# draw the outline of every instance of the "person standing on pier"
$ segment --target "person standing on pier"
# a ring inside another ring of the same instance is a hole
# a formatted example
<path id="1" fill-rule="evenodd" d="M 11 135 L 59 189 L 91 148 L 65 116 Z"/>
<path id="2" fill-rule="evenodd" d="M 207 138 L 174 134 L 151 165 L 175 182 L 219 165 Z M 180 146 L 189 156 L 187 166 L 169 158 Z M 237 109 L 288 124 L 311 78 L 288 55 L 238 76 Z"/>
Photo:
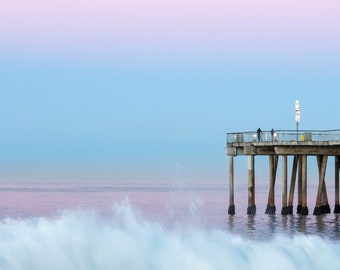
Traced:
<path id="1" fill-rule="evenodd" d="M 262 141 L 261 140 L 261 134 L 262 132 L 260 128 L 258 128 L 257 132 L 258 142 Z"/>
<path id="2" fill-rule="evenodd" d="M 272 127 L 271 131 L 272 143 L 274 140 L 274 129 Z"/>

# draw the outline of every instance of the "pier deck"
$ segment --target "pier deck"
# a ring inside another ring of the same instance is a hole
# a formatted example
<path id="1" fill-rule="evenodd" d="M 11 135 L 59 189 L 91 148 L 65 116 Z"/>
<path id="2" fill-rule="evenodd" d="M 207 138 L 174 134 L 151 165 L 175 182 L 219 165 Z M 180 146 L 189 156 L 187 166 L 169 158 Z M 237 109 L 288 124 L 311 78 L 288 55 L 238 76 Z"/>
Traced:
<path id="1" fill-rule="evenodd" d="M 302 130 L 259 131 L 227 133 L 227 143 L 225 151 L 229 158 L 229 198 L 230 203 L 228 213 L 235 214 L 234 195 L 234 157 L 240 155 L 244 155 L 248 156 L 248 207 L 247 214 L 256 214 L 255 195 L 255 156 L 260 155 L 265 155 L 269 156 L 269 189 L 268 202 L 266 214 L 274 214 L 276 209 L 274 199 L 275 186 L 277 166 L 279 157 L 282 156 L 282 182 L 283 186 L 282 195 L 282 214 L 293 214 L 293 198 L 297 173 L 298 175 L 298 205 L 297 213 L 308 215 L 307 198 L 307 156 L 316 156 L 319 170 L 319 185 L 316 203 L 313 213 L 316 215 L 330 212 L 325 182 L 325 175 L 328 157 L 334 155 L 335 163 L 335 213 L 340 213 L 339 198 L 339 171 L 340 149 L 340 130 L 326 130 L 322 131 Z M 287 156 L 294 156 L 289 194 L 289 200 L 287 197 Z"/>

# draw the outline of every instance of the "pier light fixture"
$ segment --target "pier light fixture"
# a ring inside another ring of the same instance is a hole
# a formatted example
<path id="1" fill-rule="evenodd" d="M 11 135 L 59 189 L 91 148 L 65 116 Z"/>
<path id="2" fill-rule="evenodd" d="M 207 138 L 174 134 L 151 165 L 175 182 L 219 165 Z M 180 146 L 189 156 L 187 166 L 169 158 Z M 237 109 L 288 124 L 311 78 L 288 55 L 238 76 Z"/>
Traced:
<path id="1" fill-rule="evenodd" d="M 296 141 L 298 141 L 298 129 L 300 122 L 300 102 L 301 101 L 297 100 L 295 102 L 295 113 L 296 129 L 297 130 L 296 137 Z"/>

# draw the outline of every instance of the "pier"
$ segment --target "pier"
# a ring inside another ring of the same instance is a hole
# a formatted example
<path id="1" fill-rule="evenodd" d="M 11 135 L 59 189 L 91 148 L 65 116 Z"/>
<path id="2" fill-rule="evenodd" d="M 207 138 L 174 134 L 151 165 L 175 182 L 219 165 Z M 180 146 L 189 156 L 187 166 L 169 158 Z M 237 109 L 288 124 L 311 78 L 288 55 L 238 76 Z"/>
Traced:
<path id="1" fill-rule="evenodd" d="M 334 157 L 335 173 L 334 177 L 335 199 L 334 213 L 340 213 L 339 196 L 339 179 L 340 145 L 340 130 L 324 130 L 320 131 L 312 130 L 294 130 L 264 131 L 258 130 L 256 131 L 227 133 L 227 141 L 225 152 L 229 159 L 229 203 L 228 214 L 235 214 L 234 189 L 234 158 L 241 155 L 248 156 L 248 203 L 247 214 L 251 215 L 256 214 L 255 191 L 255 157 L 259 155 L 269 157 L 269 187 L 267 207 L 265 214 L 276 214 L 275 195 L 275 191 L 276 175 L 279 159 L 282 159 L 282 204 L 281 215 L 293 214 L 293 206 L 295 186 L 297 181 L 298 194 L 297 203 L 297 214 L 308 215 L 307 196 L 307 170 L 308 172 L 307 159 L 308 156 L 315 156 L 318 168 L 319 179 L 315 205 L 313 213 L 315 215 L 330 213 L 331 210 L 329 205 L 325 179 L 327 164 L 329 157 Z M 292 156 L 292 169 L 290 177 L 290 185 L 288 190 L 288 156 Z"/>

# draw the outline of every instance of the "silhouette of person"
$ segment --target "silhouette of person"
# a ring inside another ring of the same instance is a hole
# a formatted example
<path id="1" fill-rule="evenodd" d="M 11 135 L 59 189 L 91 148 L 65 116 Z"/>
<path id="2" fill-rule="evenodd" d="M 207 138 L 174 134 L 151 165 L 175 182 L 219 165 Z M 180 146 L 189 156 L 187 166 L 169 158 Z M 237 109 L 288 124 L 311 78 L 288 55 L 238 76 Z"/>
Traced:
<path id="1" fill-rule="evenodd" d="M 271 132 L 272 141 L 274 141 L 274 129 L 272 127 Z"/>
<path id="2" fill-rule="evenodd" d="M 262 132 L 260 128 L 258 128 L 257 132 L 258 142 L 262 141 L 261 140 L 261 132 Z"/>

